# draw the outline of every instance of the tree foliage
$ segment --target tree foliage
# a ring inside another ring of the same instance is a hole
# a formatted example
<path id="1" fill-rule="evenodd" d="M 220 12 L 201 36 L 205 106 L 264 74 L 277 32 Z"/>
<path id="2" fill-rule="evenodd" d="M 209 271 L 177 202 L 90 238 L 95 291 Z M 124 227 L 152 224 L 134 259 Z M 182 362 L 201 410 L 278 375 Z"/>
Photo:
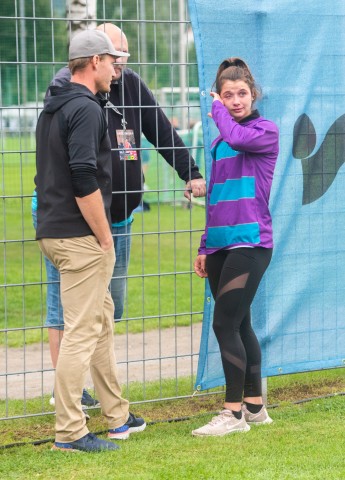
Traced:
<path id="1" fill-rule="evenodd" d="M 98 0 L 97 18 L 117 24 L 124 30 L 128 39 L 131 55 L 131 64 L 145 79 L 152 89 L 164 86 L 179 85 L 178 75 L 179 71 L 179 43 L 180 37 L 178 0 L 128 0 L 117 2 L 110 0 Z M 187 47 L 188 61 L 195 62 L 194 44 Z M 191 68 L 191 73 L 190 85 L 196 85 L 196 68 Z M 144 63 L 149 63 L 145 68 Z"/>
<path id="2" fill-rule="evenodd" d="M 0 34 L 0 88 L 3 106 L 31 101 L 42 100 L 48 84 L 57 70 L 67 62 L 68 36 L 67 23 L 63 0 L 1 0 Z M 121 27 L 127 35 L 131 56 L 129 65 L 142 76 L 152 89 L 179 85 L 179 43 L 180 37 L 178 0 L 97 0 L 97 24 L 105 21 L 114 23 Z M 197 82 L 195 65 L 188 68 L 189 85 L 195 86 Z M 186 62 L 195 63 L 194 45 L 187 49 L 188 57 Z M 23 18 L 20 9 L 22 4 L 25 10 Z"/>
<path id="3" fill-rule="evenodd" d="M 19 8 L 19 2 L 11 0 L 2 0 L 1 11 L 3 17 L 0 21 L 0 49 L 2 100 L 2 105 L 16 104 L 41 99 L 52 77 L 54 70 L 59 68 L 61 64 L 66 63 L 67 49 L 66 20 L 54 18 L 54 13 L 51 9 L 51 3 L 44 0 L 27 1 L 23 2 L 25 17 L 22 17 Z"/>

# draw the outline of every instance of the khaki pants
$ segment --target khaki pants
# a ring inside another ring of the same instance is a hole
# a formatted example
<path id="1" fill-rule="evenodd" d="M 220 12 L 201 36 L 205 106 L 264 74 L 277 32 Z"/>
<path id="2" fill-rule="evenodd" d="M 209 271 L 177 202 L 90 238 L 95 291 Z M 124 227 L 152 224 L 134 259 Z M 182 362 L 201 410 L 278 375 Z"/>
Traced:
<path id="1" fill-rule="evenodd" d="M 117 374 L 113 335 L 114 305 L 108 288 L 113 270 L 115 259 L 114 248 L 104 253 L 95 237 L 91 236 L 59 239 L 43 239 L 38 242 L 42 251 L 60 271 L 61 293 L 65 327 L 57 364 L 54 391 L 56 411 L 56 442 L 72 442 L 86 435 L 88 431 L 81 405 L 82 392 L 89 368 L 103 413 L 107 420 L 110 428 L 116 428 L 127 422 L 129 405 L 127 400 L 121 398 L 121 389 L 117 379 Z"/>

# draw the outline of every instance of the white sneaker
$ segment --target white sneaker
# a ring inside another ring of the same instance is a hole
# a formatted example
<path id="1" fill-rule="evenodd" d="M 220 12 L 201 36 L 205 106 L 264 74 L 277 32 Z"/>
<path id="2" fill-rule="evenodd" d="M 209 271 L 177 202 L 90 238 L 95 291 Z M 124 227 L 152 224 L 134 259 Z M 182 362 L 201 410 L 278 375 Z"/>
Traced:
<path id="1" fill-rule="evenodd" d="M 257 413 L 255 414 L 250 412 L 247 408 L 245 404 L 243 404 L 242 408 L 242 412 L 245 419 L 248 424 L 257 424 L 255 425 L 271 424 L 273 421 L 269 416 L 266 409 L 264 405 L 262 406 L 261 410 Z"/>
<path id="2" fill-rule="evenodd" d="M 250 430 L 250 426 L 246 422 L 243 414 L 242 417 L 239 421 L 230 410 L 225 409 L 220 412 L 218 416 L 213 417 L 209 423 L 204 426 L 192 431 L 192 436 L 223 436 L 231 433 L 238 432 L 246 432 Z"/>

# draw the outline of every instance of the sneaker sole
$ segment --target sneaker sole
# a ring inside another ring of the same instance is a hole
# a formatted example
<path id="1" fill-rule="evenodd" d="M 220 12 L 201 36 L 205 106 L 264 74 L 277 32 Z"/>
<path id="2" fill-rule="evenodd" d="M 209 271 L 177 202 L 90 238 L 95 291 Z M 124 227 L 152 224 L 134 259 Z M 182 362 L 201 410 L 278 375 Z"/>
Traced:
<path id="1" fill-rule="evenodd" d="M 129 427 L 129 428 L 126 432 L 122 433 L 108 434 L 108 438 L 113 439 L 123 440 L 127 440 L 129 437 L 131 433 L 136 433 L 141 432 L 146 429 L 146 424 L 145 422 L 142 426 L 136 427 Z"/>
<path id="2" fill-rule="evenodd" d="M 142 426 L 136 427 L 129 427 L 129 433 L 136 433 L 144 431 L 146 427 L 146 423 L 145 422 Z"/>
<path id="3" fill-rule="evenodd" d="M 58 451 L 70 453 L 98 453 L 107 451 L 107 452 L 111 451 L 115 451 L 120 448 L 119 446 L 117 449 L 110 449 L 88 450 L 83 450 L 72 448 L 66 448 L 56 447 L 54 444 L 53 447 L 52 446 L 51 451 Z"/>
<path id="4" fill-rule="evenodd" d="M 246 422 L 250 425 L 259 425 L 257 426 L 262 425 L 269 424 L 273 423 L 273 420 L 270 418 L 268 418 L 263 421 L 259 422 L 255 421 L 248 421 Z"/>
<path id="5" fill-rule="evenodd" d="M 76 449 L 70 448 L 66 448 L 58 447 L 54 445 L 53 446 L 51 449 L 51 451 L 59 451 L 71 453 L 85 453 L 84 451 Z"/>
<path id="6" fill-rule="evenodd" d="M 248 424 L 247 426 L 241 429 L 231 430 L 227 432 L 223 433 L 215 434 L 209 434 L 211 433 L 206 434 L 198 433 L 194 431 L 192 431 L 192 435 L 195 436 L 199 437 L 220 436 L 220 437 L 228 435 L 234 433 L 244 433 L 249 431 L 250 430 L 250 426 Z"/>
<path id="7" fill-rule="evenodd" d="M 115 440 L 126 440 L 128 439 L 130 435 L 129 431 L 122 433 L 115 434 L 117 433 L 111 433 L 113 434 L 108 433 L 108 438 Z"/>

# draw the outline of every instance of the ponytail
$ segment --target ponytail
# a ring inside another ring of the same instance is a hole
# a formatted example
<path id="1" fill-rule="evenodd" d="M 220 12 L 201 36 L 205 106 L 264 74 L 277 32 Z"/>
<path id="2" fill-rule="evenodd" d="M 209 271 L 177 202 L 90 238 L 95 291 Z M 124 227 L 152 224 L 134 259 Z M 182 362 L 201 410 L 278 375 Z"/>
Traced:
<path id="1" fill-rule="evenodd" d="M 254 99 L 255 100 L 261 96 L 261 90 L 256 84 L 255 80 L 249 69 L 248 65 L 241 58 L 235 57 L 231 57 L 223 61 L 218 68 L 216 79 L 214 83 L 212 89 L 215 85 L 216 92 L 220 94 L 222 87 L 223 83 L 227 80 L 234 81 L 241 80 L 245 82 L 250 89 Z"/>

